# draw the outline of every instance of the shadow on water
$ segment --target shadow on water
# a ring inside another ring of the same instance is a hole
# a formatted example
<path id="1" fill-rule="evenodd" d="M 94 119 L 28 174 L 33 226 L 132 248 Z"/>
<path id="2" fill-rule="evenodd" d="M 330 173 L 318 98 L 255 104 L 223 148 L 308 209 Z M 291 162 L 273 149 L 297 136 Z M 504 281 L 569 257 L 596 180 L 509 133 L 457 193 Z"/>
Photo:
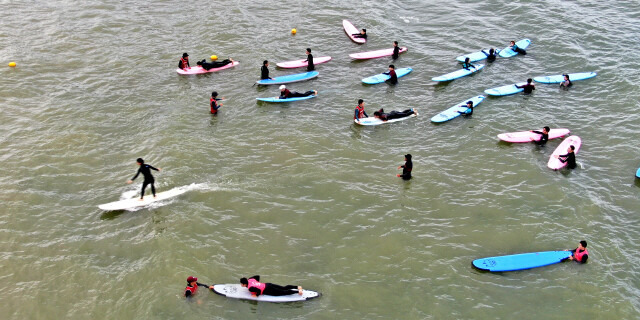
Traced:
<path id="1" fill-rule="evenodd" d="M 640 178 L 636 177 L 634 179 L 635 186 L 640 188 Z"/>
<path id="2" fill-rule="evenodd" d="M 101 220 L 113 220 L 117 218 L 119 216 L 126 212 L 126 210 L 119 210 L 115 211 L 107 211 L 102 213 L 100 217 Z"/>

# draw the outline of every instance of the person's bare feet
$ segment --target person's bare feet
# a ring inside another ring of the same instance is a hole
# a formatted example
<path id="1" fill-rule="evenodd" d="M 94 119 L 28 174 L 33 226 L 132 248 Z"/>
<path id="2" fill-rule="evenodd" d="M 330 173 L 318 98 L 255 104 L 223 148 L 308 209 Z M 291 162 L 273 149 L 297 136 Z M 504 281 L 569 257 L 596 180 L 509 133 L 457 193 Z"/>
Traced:
<path id="1" fill-rule="evenodd" d="M 315 92 L 313 94 L 314 96 L 317 95 L 317 91 L 316 90 L 312 90 Z"/>
<path id="2" fill-rule="evenodd" d="M 300 286 L 298 286 L 298 294 L 301 295 L 303 294 L 303 288 Z"/>
<path id="3" fill-rule="evenodd" d="M 144 199 L 142 198 L 140 198 L 139 201 L 144 201 Z"/>

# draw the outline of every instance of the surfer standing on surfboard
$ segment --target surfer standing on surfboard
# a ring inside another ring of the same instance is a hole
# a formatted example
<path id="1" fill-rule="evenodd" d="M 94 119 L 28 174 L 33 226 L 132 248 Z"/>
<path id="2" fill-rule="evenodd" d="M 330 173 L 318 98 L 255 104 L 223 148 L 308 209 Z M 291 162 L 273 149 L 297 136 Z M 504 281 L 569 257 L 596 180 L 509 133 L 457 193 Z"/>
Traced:
<path id="1" fill-rule="evenodd" d="M 157 171 L 161 171 L 160 167 L 159 169 L 147 164 L 144 164 L 144 160 L 142 158 L 138 158 L 136 161 L 139 168 L 138 172 L 136 174 L 132 179 L 127 181 L 127 184 L 131 184 L 137 178 L 140 173 L 142 173 L 144 180 L 142 185 L 140 201 L 142 201 L 144 197 L 144 193 L 147 186 L 150 184 L 152 192 L 154 198 L 156 197 L 156 193 L 154 185 L 155 180 L 151 173 L 150 169 Z"/>

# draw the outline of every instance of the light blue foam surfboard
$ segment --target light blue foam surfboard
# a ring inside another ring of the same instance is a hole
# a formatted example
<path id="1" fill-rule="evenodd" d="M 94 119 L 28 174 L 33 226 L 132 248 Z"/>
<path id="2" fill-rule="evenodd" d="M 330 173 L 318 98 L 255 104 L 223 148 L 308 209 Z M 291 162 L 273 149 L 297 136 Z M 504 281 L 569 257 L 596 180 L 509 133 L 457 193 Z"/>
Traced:
<path id="1" fill-rule="evenodd" d="M 274 79 L 265 79 L 255 82 L 260 85 L 274 85 L 291 83 L 295 82 L 304 81 L 315 78 L 320 74 L 316 71 L 307 72 L 283 76 L 272 78 Z"/>
<path id="2" fill-rule="evenodd" d="M 516 56 L 518 53 L 512 50 L 510 46 L 507 46 L 506 48 L 500 51 L 499 56 L 502 57 L 506 58 Z M 523 39 L 516 42 L 515 41 L 516 46 L 522 49 L 526 49 L 530 44 L 532 42 L 528 39 Z"/>
<path id="3" fill-rule="evenodd" d="M 479 269 L 494 272 L 514 271 L 535 268 L 555 264 L 561 262 L 571 256 L 571 251 L 548 251 L 544 252 L 538 252 L 518 254 L 493 257 L 484 258 L 475 260 L 472 262 L 473 266 Z"/>
<path id="4" fill-rule="evenodd" d="M 636 177 L 639 178 L 640 178 L 640 168 L 638 168 L 638 170 L 636 172 Z"/>
<path id="5" fill-rule="evenodd" d="M 280 99 L 279 97 L 259 98 L 255 98 L 259 101 L 276 103 L 280 103 L 293 102 L 298 101 L 311 99 L 316 97 L 318 95 L 309 95 L 311 96 L 299 97 L 295 97 L 283 99 Z"/>
<path id="6" fill-rule="evenodd" d="M 540 83 L 551 84 L 560 83 L 564 81 L 564 76 L 562 73 L 561 75 L 541 76 L 533 78 L 533 80 Z M 567 74 L 570 81 L 575 81 L 589 79 L 595 77 L 597 74 L 594 72 L 583 72 L 581 73 L 571 73 Z"/>
<path id="7" fill-rule="evenodd" d="M 489 51 L 489 49 L 484 49 L 485 53 L 481 51 L 475 52 L 469 54 L 456 57 L 456 60 L 460 62 L 464 62 L 467 57 L 470 58 L 470 62 L 474 62 L 483 60 L 487 58 Z M 500 51 L 499 49 L 495 49 L 496 53 L 499 53 Z"/>
<path id="8" fill-rule="evenodd" d="M 362 82 L 366 84 L 377 84 L 382 83 L 391 78 L 389 77 L 391 76 L 384 74 L 380 74 L 362 79 Z M 412 68 L 400 68 L 395 70 L 398 78 L 402 77 L 412 72 Z"/>
<path id="9" fill-rule="evenodd" d="M 476 67 L 470 67 L 469 70 L 465 69 L 462 69 L 446 74 L 436 77 L 432 78 L 433 81 L 442 82 L 446 81 L 450 81 L 469 75 L 482 69 L 485 66 L 482 64 L 478 64 L 474 66 Z"/>
<path id="10" fill-rule="evenodd" d="M 431 118 L 431 121 L 437 123 L 445 122 L 455 118 L 461 115 L 458 111 L 463 112 L 467 110 L 466 104 L 469 100 L 473 102 L 474 110 L 486 97 L 480 94 L 479 96 L 473 97 L 469 99 L 464 100 L 459 103 L 440 113 Z"/>
<path id="11" fill-rule="evenodd" d="M 521 86 L 526 84 L 526 82 L 521 82 L 523 83 L 512 84 L 493 88 L 487 89 L 484 91 L 487 95 L 498 96 L 503 96 L 515 94 L 523 91 L 525 89 L 521 88 L 517 88 L 516 85 Z"/>

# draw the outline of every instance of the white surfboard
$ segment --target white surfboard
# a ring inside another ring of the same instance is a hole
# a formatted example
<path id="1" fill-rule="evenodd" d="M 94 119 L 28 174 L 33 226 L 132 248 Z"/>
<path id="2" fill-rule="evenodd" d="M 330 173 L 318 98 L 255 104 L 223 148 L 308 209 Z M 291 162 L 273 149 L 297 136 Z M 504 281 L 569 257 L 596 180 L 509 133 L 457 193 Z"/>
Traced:
<path id="1" fill-rule="evenodd" d="M 155 199 L 147 187 L 143 201 L 139 201 L 139 192 L 135 198 L 122 200 L 105 204 L 99 205 L 98 207 L 103 210 L 109 211 L 120 210 L 132 209 L 138 207 L 143 207 L 151 204 L 152 203 L 157 202 L 171 198 L 182 194 L 189 190 L 187 188 L 183 187 L 179 187 L 161 193 L 157 193 Z"/>
<path id="2" fill-rule="evenodd" d="M 385 121 L 375 117 L 371 117 L 361 118 L 358 120 L 354 119 L 354 122 L 359 125 L 368 126 L 372 126 L 379 125 L 387 123 L 391 123 L 405 120 L 411 118 L 415 117 L 419 114 L 414 109 L 415 113 L 405 117 L 393 119 Z"/>
<path id="3" fill-rule="evenodd" d="M 291 295 L 279 296 L 260 295 L 259 297 L 252 296 L 248 289 L 240 284 L 215 284 L 213 290 L 214 292 L 220 295 L 230 298 L 250 300 L 259 301 L 280 303 L 289 302 L 304 301 L 319 297 L 321 294 L 317 292 L 309 290 L 304 290 L 302 295 L 295 293 Z"/>

